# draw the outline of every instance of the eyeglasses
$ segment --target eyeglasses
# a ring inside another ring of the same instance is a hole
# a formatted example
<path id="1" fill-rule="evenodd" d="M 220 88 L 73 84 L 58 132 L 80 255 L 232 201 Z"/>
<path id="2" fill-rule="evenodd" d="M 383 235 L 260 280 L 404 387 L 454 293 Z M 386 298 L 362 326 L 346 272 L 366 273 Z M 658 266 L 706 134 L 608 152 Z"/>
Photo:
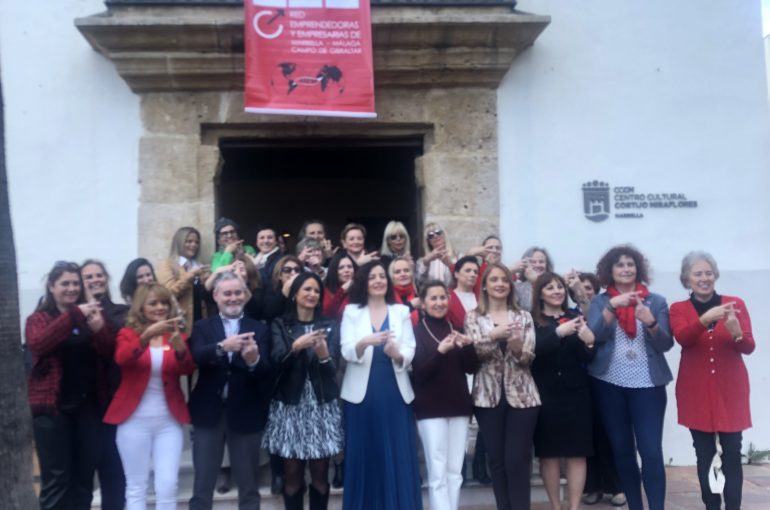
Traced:
<path id="1" fill-rule="evenodd" d="M 443 235 L 443 230 L 439 229 L 434 230 L 430 231 L 427 234 L 427 239 L 430 240 L 434 239 L 436 237 Z"/>
<path id="2" fill-rule="evenodd" d="M 222 230 L 218 233 L 220 237 L 224 237 L 237 236 L 237 231 L 233 229 L 234 230 Z"/>
<path id="3" fill-rule="evenodd" d="M 293 273 L 299 274 L 302 272 L 301 268 L 294 266 L 285 266 L 281 268 L 281 272 L 284 274 L 288 274 Z"/>
<path id="4" fill-rule="evenodd" d="M 395 233 L 388 236 L 388 240 L 393 241 L 391 240 L 402 239 L 406 239 L 406 235 L 403 233 Z"/>

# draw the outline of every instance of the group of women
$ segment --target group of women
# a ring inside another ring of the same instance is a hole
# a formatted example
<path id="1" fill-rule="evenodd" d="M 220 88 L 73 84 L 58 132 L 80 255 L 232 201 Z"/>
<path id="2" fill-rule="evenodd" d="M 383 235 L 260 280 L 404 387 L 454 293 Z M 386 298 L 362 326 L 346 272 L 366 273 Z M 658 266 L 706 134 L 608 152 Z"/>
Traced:
<path id="1" fill-rule="evenodd" d="M 242 241 L 236 222 L 222 218 L 216 225 L 217 248 L 210 266 L 198 260 L 201 236 L 193 227 L 180 228 L 173 238 L 169 257 L 159 264 L 157 275 L 146 258 L 130 263 L 119 289 L 130 307 L 123 318 L 104 319 L 105 298 L 84 302 L 81 268 L 71 263 L 57 263 L 47 277 L 46 295 L 26 322 L 27 345 L 33 356 L 29 393 L 41 471 L 41 508 L 88 508 L 92 480 L 101 452 L 87 442 L 100 421 L 117 426 L 116 442 L 127 480 L 127 508 L 145 508 L 149 463 L 154 462 L 156 508 L 174 508 L 183 424 L 190 422 L 179 379 L 195 369 L 186 341 L 193 322 L 218 311 L 208 296 L 215 275 L 226 271 L 239 275 L 249 292 L 244 314 L 271 325 L 271 353 L 275 383 L 263 444 L 284 474 L 280 490 L 287 509 L 302 509 L 306 466 L 310 471 L 310 509 L 327 508 L 330 460 L 345 459 L 334 480 L 344 486 L 343 507 L 350 510 L 423 508 L 417 455 L 418 435 L 424 451 L 431 509 L 458 509 L 469 424 L 475 418 L 479 428 L 478 445 L 485 444 L 494 495 L 499 509 L 529 508 L 532 445 L 553 509 L 561 509 L 559 486 L 564 458 L 569 510 L 598 501 L 597 493 L 624 494 L 630 510 L 642 510 L 642 484 L 650 510 L 665 508 L 665 477 L 662 443 L 667 384 L 673 379 L 664 355 L 677 340 L 683 349 L 676 387 L 679 422 L 691 430 L 705 508 L 740 508 L 742 476 L 740 458 L 741 432 L 750 427 L 748 376 L 742 358 L 755 349 L 749 314 L 742 299 L 716 294 L 717 263 L 707 252 L 692 252 L 682 260 L 681 281 L 691 298 L 668 307 L 664 298 L 649 291 L 648 260 L 630 244 L 612 248 L 600 259 L 595 273 L 557 274 L 545 248 L 531 248 L 511 268 L 503 264 L 501 239 L 493 235 L 458 258 L 444 228 L 432 222 L 425 227 L 423 256 L 414 260 L 407 230 L 399 221 L 387 224 L 381 250 L 366 252 L 366 228 L 352 223 L 343 228 L 339 249 L 333 250 L 321 221 L 305 222 L 299 237 L 311 239 L 296 256 L 283 253 L 276 230 L 268 226 L 258 228 L 255 250 Z M 114 361 L 123 379 L 110 403 L 103 372 Z M 724 489 L 711 489 L 708 472 L 720 450 Z M 597 471 L 619 476 L 619 488 L 591 479 L 591 462 L 606 464 Z M 313 257 L 326 260 L 322 272 Z"/>

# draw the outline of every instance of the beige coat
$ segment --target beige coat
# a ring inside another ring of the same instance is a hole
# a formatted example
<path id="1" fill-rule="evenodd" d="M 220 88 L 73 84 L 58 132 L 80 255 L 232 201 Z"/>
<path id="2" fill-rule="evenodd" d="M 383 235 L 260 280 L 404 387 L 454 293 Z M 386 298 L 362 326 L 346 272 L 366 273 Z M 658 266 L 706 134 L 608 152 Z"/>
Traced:
<path id="1" fill-rule="evenodd" d="M 178 261 L 171 258 L 165 258 L 157 267 L 156 275 L 158 282 L 168 289 L 177 300 L 181 311 L 184 314 L 185 322 L 184 332 L 189 335 L 192 329 L 194 319 L 193 314 L 193 299 L 194 295 L 193 284 L 193 279 L 187 278 L 187 272 L 183 267 L 179 265 Z M 203 319 L 206 317 L 206 307 L 204 302 L 201 306 Z"/>
<path id="2" fill-rule="evenodd" d="M 517 357 L 509 350 L 502 351 L 497 340 L 490 339 L 490 334 L 495 326 L 489 315 L 481 315 L 474 310 L 467 313 L 465 321 L 465 333 L 473 340 L 480 366 L 474 377 L 472 395 L 475 407 L 492 408 L 497 406 L 502 396 L 502 388 L 504 387 L 507 403 L 514 408 L 527 408 L 541 405 L 539 394 L 530 370 L 530 366 L 535 356 L 535 327 L 530 313 L 525 311 L 508 311 L 509 321 L 521 321 L 524 328 L 524 342 L 522 354 Z"/>

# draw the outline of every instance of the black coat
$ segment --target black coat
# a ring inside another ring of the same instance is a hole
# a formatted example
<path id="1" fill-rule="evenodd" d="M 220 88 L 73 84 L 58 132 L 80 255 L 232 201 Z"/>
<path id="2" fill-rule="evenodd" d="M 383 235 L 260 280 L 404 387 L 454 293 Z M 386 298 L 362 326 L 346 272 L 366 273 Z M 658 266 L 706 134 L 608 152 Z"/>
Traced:
<path id="1" fill-rule="evenodd" d="M 274 398 L 286 404 L 295 405 L 299 403 L 306 378 L 309 376 L 316 398 L 320 404 L 339 398 L 340 389 L 336 379 L 337 365 L 340 354 L 340 338 L 338 325 L 335 320 L 324 318 L 315 319 L 312 324 L 314 329 L 331 328 L 326 340 L 330 358 L 328 362 L 322 364 L 312 347 L 305 349 L 299 353 L 294 353 L 291 348 L 294 341 L 304 334 L 305 323 L 295 322 L 290 324 L 285 317 L 273 320 L 271 327 L 272 338 L 271 355 L 277 372 Z"/>
<path id="2" fill-rule="evenodd" d="M 220 356 L 216 355 L 216 345 L 225 338 L 224 326 L 219 315 L 195 322 L 189 343 L 191 352 L 199 370 L 199 376 L 189 400 L 189 409 L 194 427 L 209 428 L 214 427 L 225 413 L 228 427 L 233 431 L 246 434 L 262 431 L 266 422 L 270 393 L 273 382 L 273 378 L 267 325 L 244 316 L 240 323 L 240 333 L 253 332 L 259 351 L 259 361 L 251 370 L 239 353 L 234 353 L 230 361 L 227 354 Z M 221 397 L 226 383 L 228 389 L 226 401 Z"/>

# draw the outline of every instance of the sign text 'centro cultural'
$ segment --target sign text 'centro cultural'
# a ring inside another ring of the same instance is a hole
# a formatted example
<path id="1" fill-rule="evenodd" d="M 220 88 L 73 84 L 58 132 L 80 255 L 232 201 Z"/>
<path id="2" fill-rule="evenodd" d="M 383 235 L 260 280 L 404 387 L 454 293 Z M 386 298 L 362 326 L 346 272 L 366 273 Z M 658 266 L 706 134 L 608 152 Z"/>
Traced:
<path id="1" fill-rule="evenodd" d="M 583 202 L 585 218 L 595 222 L 601 222 L 610 217 L 612 206 L 615 210 L 614 218 L 644 218 L 644 211 L 666 209 L 688 209 L 697 208 L 697 201 L 688 199 L 685 193 L 669 192 L 662 193 L 656 192 L 645 192 L 637 190 L 635 186 L 617 186 L 611 187 L 609 183 L 595 180 L 583 184 Z"/>
<path id="2" fill-rule="evenodd" d="M 375 118 L 370 9 L 369 0 L 245 0 L 245 111 L 255 113 L 334 116 L 366 118 Z"/>

